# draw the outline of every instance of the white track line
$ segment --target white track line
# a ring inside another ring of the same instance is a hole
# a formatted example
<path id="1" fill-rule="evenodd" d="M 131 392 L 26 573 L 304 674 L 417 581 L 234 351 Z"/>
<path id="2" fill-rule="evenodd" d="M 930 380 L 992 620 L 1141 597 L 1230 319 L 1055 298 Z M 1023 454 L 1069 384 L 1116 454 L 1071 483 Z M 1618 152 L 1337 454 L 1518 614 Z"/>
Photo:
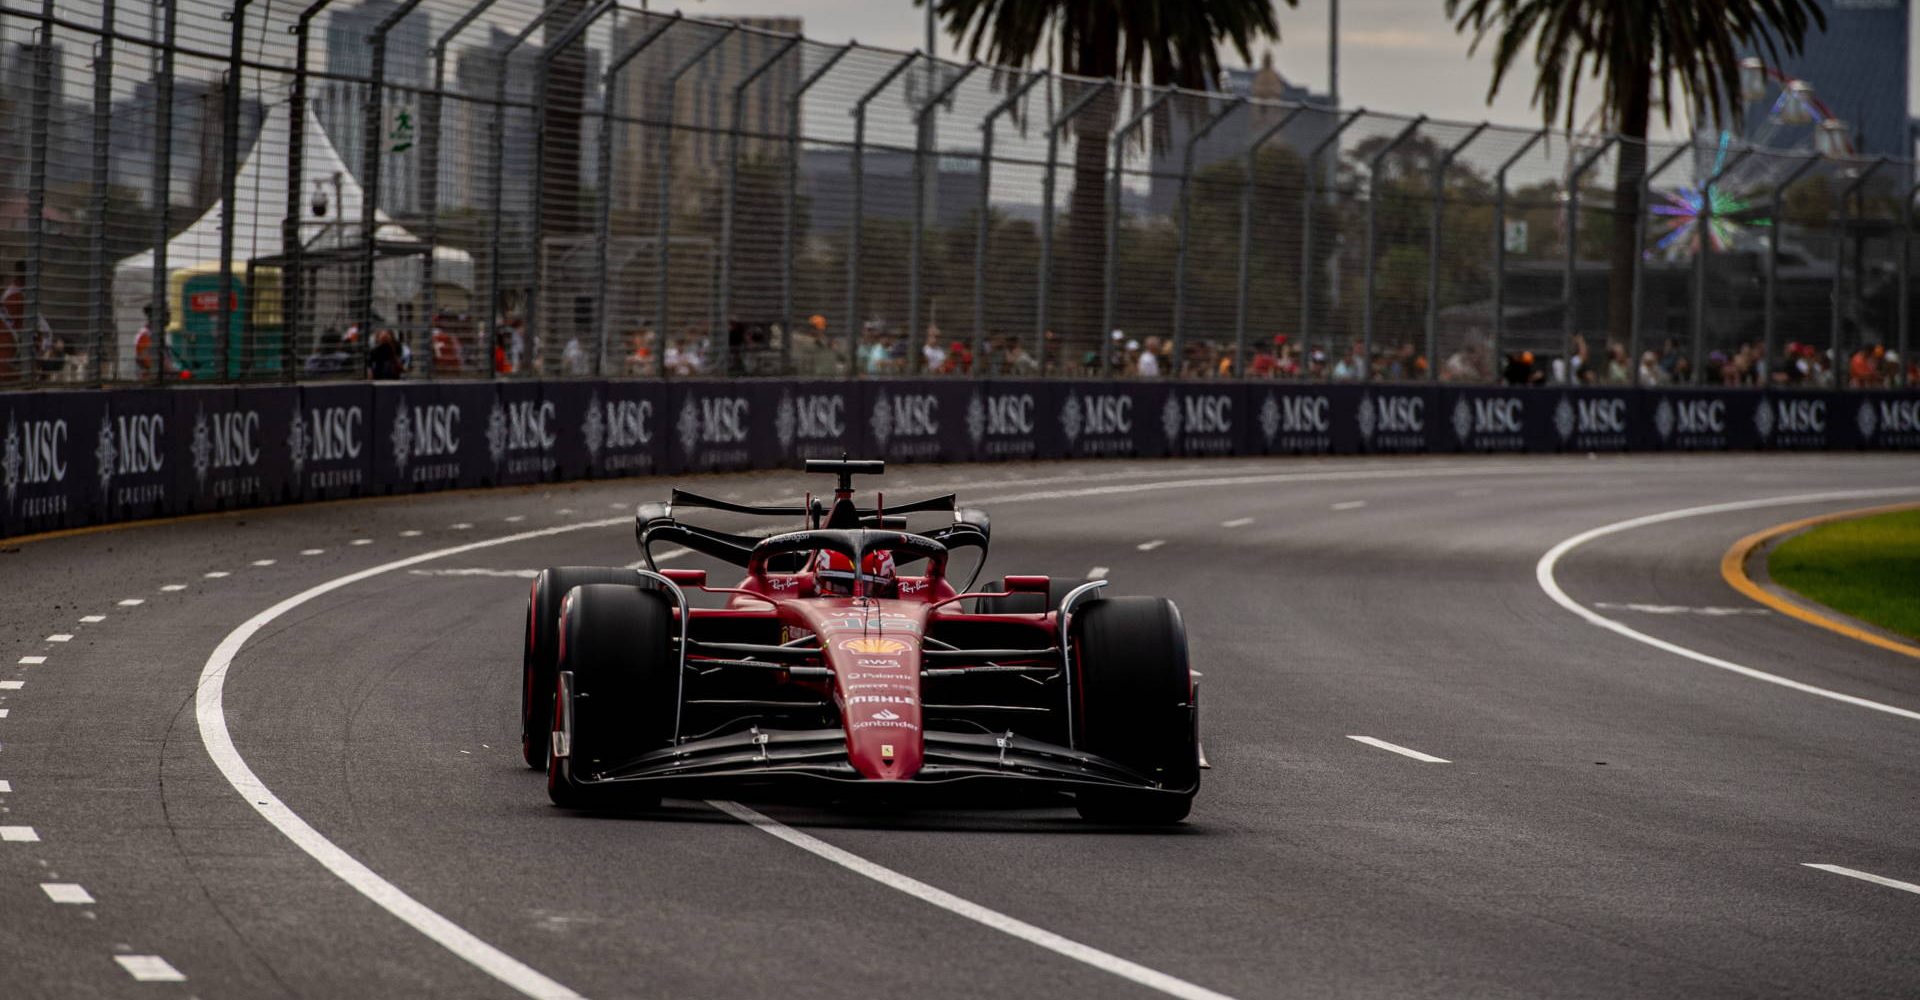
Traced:
<path id="1" fill-rule="evenodd" d="M 1582 532 L 1553 546 L 1536 564 L 1536 582 L 1552 600 L 1590 623 L 1655 648 L 1749 678 L 1863 708 L 1920 721 L 1920 712 L 1826 689 L 1699 652 L 1641 632 L 1591 610 L 1572 599 L 1558 584 L 1554 573 L 1559 560 L 1579 546 L 1599 538 L 1647 526 L 1694 517 L 1738 511 L 1828 501 L 1865 499 L 1892 496 L 1913 496 L 1920 491 L 1914 487 L 1874 489 L 1801 494 L 1692 507 L 1629 519 Z"/>
<path id="2" fill-rule="evenodd" d="M 322 554 L 326 551 L 321 548 L 310 548 L 299 551 L 302 556 L 314 556 Z"/>
<path id="3" fill-rule="evenodd" d="M 1803 866 L 1849 877 L 1892 888 L 1920 895 L 1920 885 L 1901 881 L 1841 866 L 1821 863 L 1803 863 Z"/>
<path id="4" fill-rule="evenodd" d="M 167 584 L 158 588 L 163 592 L 177 592 L 187 590 L 187 585 L 183 584 Z"/>
<path id="5" fill-rule="evenodd" d="M 366 538 L 358 538 L 351 540 L 349 544 L 355 546 L 366 546 L 372 544 L 372 539 Z"/>
<path id="6" fill-rule="evenodd" d="M 0 719 L 8 718 L 10 714 L 10 709 L 4 708 L 0 708 Z"/>
<path id="7" fill-rule="evenodd" d="M 1342 511 L 1358 509 L 1367 506 L 1367 501 L 1363 500 L 1337 502 L 1330 505 L 1330 509 L 1336 511 Z"/>
<path id="8" fill-rule="evenodd" d="M 79 622 L 84 623 L 97 623 L 106 620 L 106 615 L 88 615 L 80 617 Z"/>
<path id="9" fill-rule="evenodd" d="M 218 579 L 227 577 L 231 574 L 226 571 L 211 571 L 203 574 L 203 577 L 209 579 Z"/>
<path id="10" fill-rule="evenodd" d="M 0 842 L 39 842 L 40 838 L 33 827 L 21 825 L 0 826 Z"/>
<path id="11" fill-rule="evenodd" d="M 260 560 L 255 560 L 250 564 L 256 567 L 267 567 L 275 564 L 277 560 L 271 559 L 258 559 Z"/>
<path id="12" fill-rule="evenodd" d="M 285 599 L 253 616 L 227 635 L 209 657 L 201 672 L 196 699 L 196 717 L 202 742 L 221 773 L 250 806 L 292 842 L 336 876 L 383 909 L 465 961 L 526 996 L 551 1000 L 573 1000 L 580 995 L 491 945 L 414 899 L 319 833 L 289 807 L 253 773 L 234 745 L 224 715 L 224 684 L 234 660 L 247 641 L 275 619 L 316 598 L 374 576 L 464 552 L 582 529 L 627 524 L 626 517 L 540 529 L 426 552 L 332 579 Z"/>
<path id="13" fill-rule="evenodd" d="M 148 982 L 178 982 L 185 981 L 186 977 L 160 956 L 150 955 L 121 955 L 113 958 L 135 981 Z"/>
<path id="14" fill-rule="evenodd" d="M 399 533 L 400 537 L 419 537 L 424 533 L 420 530 L 412 529 L 402 531 Z"/>
<path id="15" fill-rule="evenodd" d="M 408 925 L 494 978 L 528 996 L 566 1000 L 579 995 L 490 945 L 411 897 L 330 841 L 289 808 L 252 771 L 234 745 L 224 715 L 224 684 L 234 660 L 247 641 L 276 619 L 311 600 L 378 575 L 469 551 L 587 529 L 628 525 L 624 516 L 535 529 L 417 554 L 326 581 L 274 604 L 232 630 L 211 653 L 199 677 L 196 699 L 196 719 L 201 739 L 214 763 L 238 794 L 277 830 L 347 884 Z M 1410 479 L 1454 475 L 1539 474 L 1538 464 L 1512 467 L 1390 469 L 1186 479 L 985 497 L 973 502 L 1002 504 L 1162 490 L 1293 482 Z M 1167 983 L 1189 991 L 1178 996 L 1219 1000 L 1220 995 L 1166 976 Z M 11 830 L 25 830 L 35 840 L 30 827 L 0 827 L 0 840 Z M 1163 977 L 1160 973 L 1127 963 L 1149 977 Z M 1060 937 L 1063 947 L 1086 948 Z M 608 507 L 625 511 L 632 505 L 615 503 Z M 371 539 L 357 539 L 354 544 L 369 544 Z M 462 522 L 455 529 L 472 527 Z"/>
<path id="16" fill-rule="evenodd" d="M 1135 547 L 1140 551 L 1145 552 L 1152 551 L 1166 544 L 1164 539 L 1156 539 L 1141 543 Z"/>
<path id="17" fill-rule="evenodd" d="M 1358 735 L 1347 735 L 1349 739 L 1381 749 L 1427 763 L 1450 763 L 1451 761 L 1417 751 L 1373 737 Z"/>
<path id="18" fill-rule="evenodd" d="M 1105 579 L 1109 572 L 1109 568 L 1105 566 L 1095 566 L 1090 568 L 1085 578 L 1088 580 L 1096 580 Z"/>
<path id="19" fill-rule="evenodd" d="M 12 788 L 9 780 L 0 780 L 0 794 L 12 794 Z"/>
<path id="20" fill-rule="evenodd" d="M 24 685 L 24 681 L 16 680 L 0 680 L 0 690 L 18 690 L 22 689 Z"/>
<path id="21" fill-rule="evenodd" d="M 126 607 L 133 607 L 143 605 L 146 601 L 140 598 L 123 599 L 117 602 L 119 606 Z"/>
<path id="22" fill-rule="evenodd" d="M 43 655 L 28 655 L 19 658 L 18 663 L 22 665 L 37 665 L 46 663 L 47 657 Z"/>
<path id="23" fill-rule="evenodd" d="M 79 883 L 61 882 L 44 882 L 39 886 L 54 903 L 81 905 L 92 904 L 97 902 Z"/>
<path id="24" fill-rule="evenodd" d="M 51 643 L 66 643 L 72 641 L 73 635 L 69 633 L 56 633 L 46 636 L 45 641 Z"/>
<path id="25" fill-rule="evenodd" d="M 1222 521 L 1221 527 L 1230 529 L 1243 527 L 1254 523 L 1255 518 L 1249 517 L 1241 517 Z"/>
<path id="26" fill-rule="evenodd" d="M 729 801 L 710 800 L 708 804 L 785 842 L 874 881 L 969 920 L 1165 994 L 1190 1000 L 1231 1000 L 1227 996 L 1070 939 L 980 905 L 900 873 L 782 824 L 748 807 Z"/>

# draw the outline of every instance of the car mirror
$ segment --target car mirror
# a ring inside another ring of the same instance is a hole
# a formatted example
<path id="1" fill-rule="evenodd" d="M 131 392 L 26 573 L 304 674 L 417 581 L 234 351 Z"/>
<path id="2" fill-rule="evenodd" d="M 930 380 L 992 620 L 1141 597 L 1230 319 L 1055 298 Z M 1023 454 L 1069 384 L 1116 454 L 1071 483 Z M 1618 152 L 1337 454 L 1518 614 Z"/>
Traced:
<path id="1" fill-rule="evenodd" d="M 707 571 L 703 569 L 688 569 L 678 568 L 662 570 L 662 575 L 676 584 L 683 587 L 704 588 L 707 584 Z"/>
<path id="2" fill-rule="evenodd" d="M 1004 588 L 1011 593 L 1032 593 L 1047 594 L 1049 590 L 1050 578 L 1042 575 L 1010 575 L 1004 578 Z"/>

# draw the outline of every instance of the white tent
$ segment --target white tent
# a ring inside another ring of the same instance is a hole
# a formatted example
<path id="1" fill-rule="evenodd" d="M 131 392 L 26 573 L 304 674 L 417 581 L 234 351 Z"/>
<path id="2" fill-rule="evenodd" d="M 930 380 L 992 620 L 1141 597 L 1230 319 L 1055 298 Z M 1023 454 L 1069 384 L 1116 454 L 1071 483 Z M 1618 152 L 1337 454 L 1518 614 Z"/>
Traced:
<path id="1" fill-rule="evenodd" d="M 241 163 L 236 179 L 233 234 L 233 270 L 237 280 L 244 280 L 248 260 L 282 254 L 282 224 L 288 205 L 288 156 L 291 132 L 290 110 L 281 104 L 271 109 L 250 152 Z M 300 233 L 303 245 L 312 250 L 329 250 L 360 245 L 359 226 L 364 199 L 362 189 L 312 114 L 306 118 L 302 172 Z M 151 302 L 154 256 L 150 249 L 117 262 L 113 282 L 114 318 L 126 377 L 133 375 L 133 339 L 144 322 L 142 308 Z M 170 271 L 218 263 L 223 214 L 218 202 L 167 244 L 167 265 Z M 397 303 L 414 301 L 420 293 L 421 268 L 416 258 L 381 259 L 375 266 L 374 309 L 389 319 L 397 314 Z M 473 257 L 456 248 L 435 248 L 435 284 L 473 288 Z M 377 236 L 381 242 L 417 243 L 421 240 L 379 212 Z M 324 218 L 305 209 L 314 192 L 323 192 L 329 202 Z"/>

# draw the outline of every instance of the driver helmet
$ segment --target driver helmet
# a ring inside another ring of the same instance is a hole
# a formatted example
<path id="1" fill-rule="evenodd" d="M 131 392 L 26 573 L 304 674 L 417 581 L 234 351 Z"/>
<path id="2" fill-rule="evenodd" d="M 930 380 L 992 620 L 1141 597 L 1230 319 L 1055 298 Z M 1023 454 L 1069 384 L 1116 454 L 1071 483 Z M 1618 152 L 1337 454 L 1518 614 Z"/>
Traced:
<path id="1" fill-rule="evenodd" d="M 847 596 L 853 594 L 855 575 L 852 559 L 842 552 L 822 550 L 818 555 L 815 565 L 816 589 L 820 594 Z M 892 553 L 886 549 L 866 552 L 861 561 L 859 576 L 864 583 L 866 596 L 891 598 L 897 595 L 897 581 Z"/>

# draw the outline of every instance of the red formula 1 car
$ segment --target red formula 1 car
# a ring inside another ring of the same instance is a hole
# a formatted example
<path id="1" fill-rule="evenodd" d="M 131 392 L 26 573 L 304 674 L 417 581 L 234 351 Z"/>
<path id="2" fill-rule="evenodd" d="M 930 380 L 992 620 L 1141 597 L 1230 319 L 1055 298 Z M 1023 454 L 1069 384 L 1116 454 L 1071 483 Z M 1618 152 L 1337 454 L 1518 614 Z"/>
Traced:
<path id="1" fill-rule="evenodd" d="M 1171 823 L 1188 816 L 1201 769 L 1196 695 L 1180 612 L 1165 598 L 1097 596 L 1105 580 L 1064 587 L 1042 576 L 1010 576 L 975 593 L 955 589 L 946 576 L 951 550 L 974 547 L 984 565 L 990 534 L 988 517 L 947 495 L 886 508 L 855 503 L 852 476 L 883 472 L 881 461 L 813 461 L 806 470 L 839 477 L 830 504 L 809 496 L 801 506 L 747 506 L 674 490 L 670 502 L 641 504 L 635 526 L 648 569 L 560 567 L 541 572 L 530 593 L 523 667 L 523 751 L 529 766 L 546 768 L 552 801 L 569 807 L 811 784 L 828 796 L 873 792 L 892 797 L 993 782 L 1042 786 L 1070 793 L 1082 817 L 1106 822 Z M 690 508 L 803 520 L 803 529 L 766 536 L 733 534 L 683 523 L 676 516 Z M 668 542 L 744 568 L 745 578 L 732 587 L 709 586 L 705 570 L 657 569 L 653 546 Z M 947 512 L 952 523 L 923 533 L 906 531 L 907 514 Z M 724 607 L 695 607 L 690 591 L 724 596 Z"/>

